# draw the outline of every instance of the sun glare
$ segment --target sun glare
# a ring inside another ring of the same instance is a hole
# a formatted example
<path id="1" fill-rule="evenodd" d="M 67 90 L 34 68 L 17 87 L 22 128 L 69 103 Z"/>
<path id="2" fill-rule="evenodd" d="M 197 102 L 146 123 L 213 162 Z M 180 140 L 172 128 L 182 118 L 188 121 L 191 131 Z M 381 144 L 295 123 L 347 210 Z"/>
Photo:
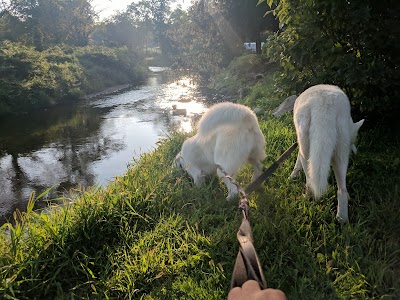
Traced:
<path id="1" fill-rule="evenodd" d="M 193 129 L 193 124 L 192 120 L 205 111 L 207 107 L 202 101 L 199 101 L 199 95 L 195 95 L 197 86 L 190 77 L 182 77 L 182 78 L 169 84 L 163 89 L 163 93 L 159 95 L 158 100 L 159 107 L 171 113 L 173 123 L 176 128 L 185 132 L 189 132 Z"/>
<path id="2" fill-rule="evenodd" d="M 101 21 L 111 16 L 119 11 L 123 11 L 132 3 L 137 3 L 141 0 L 93 0 L 92 5 L 94 9 L 98 14 Z M 176 8 L 179 4 L 185 11 L 192 3 L 192 0 L 180 0 L 175 3 L 171 5 L 172 9 Z"/>

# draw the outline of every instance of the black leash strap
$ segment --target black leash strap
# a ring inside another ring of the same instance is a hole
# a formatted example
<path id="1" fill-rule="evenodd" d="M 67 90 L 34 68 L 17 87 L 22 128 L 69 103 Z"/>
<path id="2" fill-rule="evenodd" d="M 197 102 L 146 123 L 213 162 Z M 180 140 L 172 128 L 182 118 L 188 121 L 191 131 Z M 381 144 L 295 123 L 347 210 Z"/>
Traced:
<path id="1" fill-rule="evenodd" d="M 297 146 L 295 142 L 290 148 L 283 153 L 277 161 L 276 161 L 265 171 L 251 184 L 243 191 L 239 185 L 238 188 L 241 196 L 239 204 L 239 208 L 243 214 L 243 219 L 237 234 L 240 247 L 235 264 L 232 276 L 231 285 L 231 289 L 235 287 L 240 287 L 248 280 L 256 280 L 259 284 L 261 289 L 266 289 L 267 286 L 263 271 L 253 244 L 252 232 L 249 220 L 249 202 L 246 196 L 260 186 L 262 182 L 266 181 L 282 162 L 287 159 Z"/>
<path id="2" fill-rule="evenodd" d="M 282 162 L 286 160 L 295 149 L 298 145 L 296 141 L 292 146 L 287 149 L 270 167 L 266 170 L 255 180 L 245 189 L 245 193 L 248 195 L 259 187 L 262 183 L 268 179 L 279 166 Z"/>

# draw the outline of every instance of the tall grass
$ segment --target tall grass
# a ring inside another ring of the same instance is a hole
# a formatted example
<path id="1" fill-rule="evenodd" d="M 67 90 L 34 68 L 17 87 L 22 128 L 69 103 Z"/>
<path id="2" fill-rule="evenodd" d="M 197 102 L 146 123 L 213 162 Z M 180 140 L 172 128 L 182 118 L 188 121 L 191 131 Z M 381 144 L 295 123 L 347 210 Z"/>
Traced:
<path id="1" fill-rule="evenodd" d="M 190 179 L 172 166 L 174 158 L 185 138 L 183 134 L 175 133 L 162 140 L 155 151 L 145 154 L 131 165 L 125 175 L 118 178 L 105 189 L 93 189 L 86 191 L 75 201 L 55 210 L 50 214 L 38 213 L 31 210 L 16 215 L 15 225 L 4 224 L 1 238 L 0 275 L 0 298 L 9 299 L 225 299 L 228 292 L 231 274 L 238 249 L 236 234 L 241 218 L 236 201 L 226 202 L 226 187 L 216 178 L 212 178 L 201 188 L 194 187 Z M 330 187 L 328 192 L 321 200 L 315 201 L 304 196 L 304 174 L 294 181 L 287 180 L 297 156 L 292 155 L 259 190 L 250 195 L 254 243 L 264 269 L 268 285 L 285 291 L 289 299 L 398 299 L 400 295 L 400 266 L 399 183 L 400 173 L 398 151 L 399 141 L 381 130 L 361 128 L 358 146 L 359 154 L 351 158 L 348 174 L 348 187 L 350 198 L 350 223 L 342 228 L 336 223 L 336 186 L 333 175 L 329 177 Z M 261 128 L 267 141 L 265 166 L 269 166 L 287 148 L 295 141 L 295 134 L 290 115 L 274 120 L 269 113 L 280 100 L 271 98 L 260 102 L 263 92 L 260 84 L 242 101 L 263 106 Z M 250 181 L 250 168 L 246 165 L 236 179 L 245 187 Z M 272 88 L 265 83 L 265 89 Z"/>

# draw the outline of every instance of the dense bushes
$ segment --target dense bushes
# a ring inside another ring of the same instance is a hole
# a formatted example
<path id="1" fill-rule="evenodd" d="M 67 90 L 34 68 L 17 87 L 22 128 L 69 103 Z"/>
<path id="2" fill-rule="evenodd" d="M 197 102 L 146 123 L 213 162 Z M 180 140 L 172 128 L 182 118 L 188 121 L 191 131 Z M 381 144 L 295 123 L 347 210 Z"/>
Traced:
<path id="1" fill-rule="evenodd" d="M 67 55 L 61 52 L 63 56 L 63 61 L 54 59 L 60 56 L 60 53 L 40 52 L 36 51 L 31 47 L 6 41 L 1 43 L 0 62 L 0 75 L 2 79 L 0 85 L 0 91 L 1 95 L 0 104 L 0 112 L 4 113 L 27 110 L 31 107 L 41 107 L 50 105 L 75 92 L 79 86 L 81 72 L 81 68 L 77 62 L 71 55 Z"/>
<path id="2" fill-rule="evenodd" d="M 314 84 L 323 83 L 335 84 L 345 89 L 352 101 L 354 112 L 367 116 L 381 118 L 387 116 L 394 116 L 399 111 L 400 81 L 398 54 L 400 50 L 398 22 L 399 5 L 395 1 L 387 0 L 380 1 L 364 0 L 347 1 L 313 0 L 283 0 L 277 1 L 269 0 L 267 4 L 275 5 L 274 13 L 279 19 L 284 29 L 268 41 L 266 49 L 267 53 L 273 60 L 281 63 L 282 69 L 279 86 L 284 87 L 283 94 L 299 93 Z"/>
<path id="3" fill-rule="evenodd" d="M 136 83 L 144 79 L 146 70 L 137 54 L 124 48 L 112 49 L 97 47 L 72 48 L 63 46 L 56 46 L 41 52 L 37 51 L 32 47 L 4 40 L 0 45 L 0 74 L 1 78 L 0 85 L 0 115 L 12 112 L 17 112 L 46 107 L 76 98 L 88 93 L 96 91 L 115 85 L 130 83 Z"/>

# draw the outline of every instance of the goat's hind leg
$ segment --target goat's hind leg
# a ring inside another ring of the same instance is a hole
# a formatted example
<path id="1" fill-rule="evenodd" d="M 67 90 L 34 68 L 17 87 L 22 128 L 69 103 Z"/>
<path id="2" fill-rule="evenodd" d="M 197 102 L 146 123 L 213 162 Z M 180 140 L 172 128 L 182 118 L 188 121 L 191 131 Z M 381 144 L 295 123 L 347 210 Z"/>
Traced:
<path id="1" fill-rule="evenodd" d="M 294 118 L 295 124 L 299 150 L 298 155 L 295 166 L 290 177 L 291 178 L 298 175 L 299 170 L 302 168 L 306 176 L 306 195 L 312 195 L 309 183 L 310 179 L 308 167 L 308 161 L 310 150 L 310 144 L 311 142 L 309 138 L 310 118 L 306 115 L 302 115 L 298 116 L 296 114 Z"/>
<path id="2" fill-rule="evenodd" d="M 335 175 L 336 181 L 338 186 L 337 193 L 338 204 L 337 207 L 337 213 L 336 217 L 338 221 L 342 224 L 348 222 L 348 196 L 346 184 L 346 175 L 348 166 L 349 156 L 349 151 L 346 151 L 343 146 L 339 146 L 333 158 L 332 164 Z"/>

